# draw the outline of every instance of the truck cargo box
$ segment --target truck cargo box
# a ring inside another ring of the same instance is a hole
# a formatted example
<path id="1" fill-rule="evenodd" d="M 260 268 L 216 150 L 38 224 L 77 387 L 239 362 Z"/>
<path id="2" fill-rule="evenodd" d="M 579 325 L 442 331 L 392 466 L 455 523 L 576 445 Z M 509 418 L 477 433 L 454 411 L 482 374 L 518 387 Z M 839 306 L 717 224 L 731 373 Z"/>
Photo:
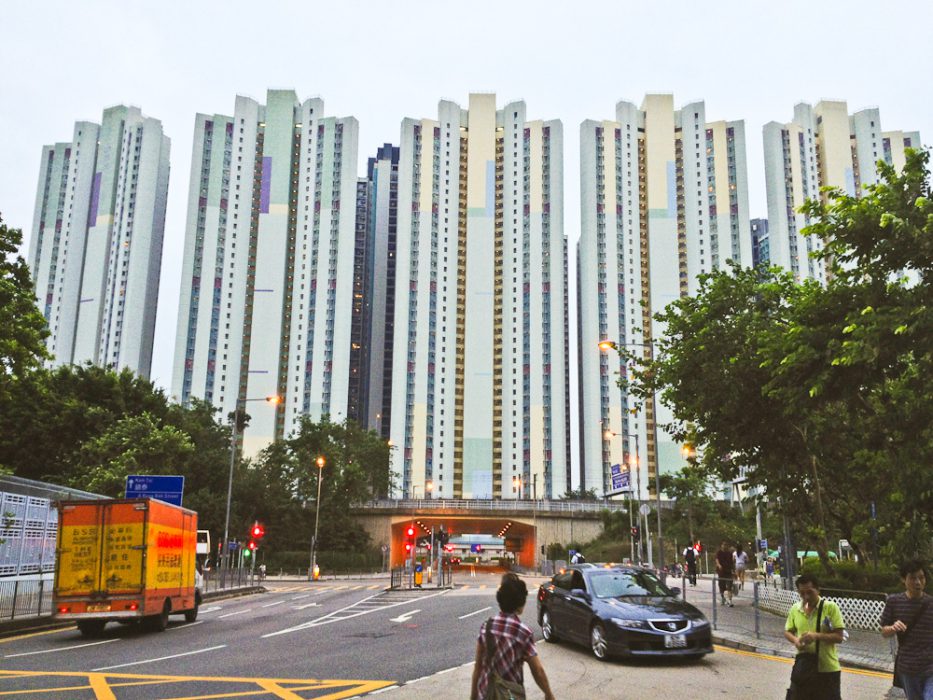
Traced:
<path id="1" fill-rule="evenodd" d="M 195 559 L 197 523 L 197 513 L 153 498 L 88 501 L 64 501 L 59 504 L 59 531 L 53 599 L 53 616 L 62 619 L 76 619 L 83 634 L 98 634 L 109 620 L 126 622 L 144 620 L 155 630 L 165 629 L 169 614 L 184 613 L 188 621 L 195 621 L 200 602 Z"/>

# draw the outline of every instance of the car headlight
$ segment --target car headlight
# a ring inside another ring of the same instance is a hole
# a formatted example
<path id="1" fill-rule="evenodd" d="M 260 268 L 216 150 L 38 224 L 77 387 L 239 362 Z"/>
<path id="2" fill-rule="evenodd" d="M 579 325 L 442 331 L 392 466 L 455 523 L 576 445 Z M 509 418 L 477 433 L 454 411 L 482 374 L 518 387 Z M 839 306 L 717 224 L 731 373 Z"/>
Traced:
<path id="1" fill-rule="evenodd" d="M 704 619 L 700 620 L 692 620 L 690 625 L 694 628 L 699 628 L 709 626 L 710 622 L 707 620 Z"/>
<path id="2" fill-rule="evenodd" d="M 613 617 L 611 620 L 614 624 L 624 628 L 645 628 L 645 621 L 636 619 L 629 619 Z"/>

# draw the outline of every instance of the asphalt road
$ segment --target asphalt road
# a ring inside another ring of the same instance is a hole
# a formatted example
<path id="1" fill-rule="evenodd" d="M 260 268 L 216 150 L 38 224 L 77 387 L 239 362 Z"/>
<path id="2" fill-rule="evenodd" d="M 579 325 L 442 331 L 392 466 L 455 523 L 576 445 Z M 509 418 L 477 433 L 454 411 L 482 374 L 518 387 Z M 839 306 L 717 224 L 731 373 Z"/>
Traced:
<path id="1" fill-rule="evenodd" d="M 108 625 L 100 639 L 85 639 L 73 628 L 0 639 L 0 695 L 45 690 L 44 697 L 123 699 L 231 697 L 229 696 L 338 699 L 390 688 L 388 698 L 469 697 L 469 675 L 479 623 L 495 611 L 495 576 L 460 577 L 457 583 L 468 585 L 448 592 L 383 593 L 384 582 L 269 583 L 270 592 L 205 604 L 195 624 L 174 617 L 166 633 L 144 632 L 133 626 Z M 559 697 L 627 697 L 639 690 L 664 690 L 685 697 L 782 697 L 789 669 L 785 660 L 721 651 L 693 664 L 598 662 L 584 649 L 540 642 L 541 654 Z M 845 677 L 846 698 L 880 698 L 890 681 L 867 674 Z M 538 632 L 533 592 L 524 614 L 525 621 Z"/>

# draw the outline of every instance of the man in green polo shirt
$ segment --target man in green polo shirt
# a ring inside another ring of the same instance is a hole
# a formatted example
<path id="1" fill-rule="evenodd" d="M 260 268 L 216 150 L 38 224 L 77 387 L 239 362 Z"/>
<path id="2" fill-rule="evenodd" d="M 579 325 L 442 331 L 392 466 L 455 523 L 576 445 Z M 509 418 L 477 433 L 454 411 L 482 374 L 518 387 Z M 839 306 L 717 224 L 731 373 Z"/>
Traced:
<path id="1" fill-rule="evenodd" d="M 841 700 L 841 671 L 836 646 L 844 640 L 844 620 L 837 604 L 824 599 L 820 619 L 816 619 L 821 600 L 818 580 L 813 574 L 804 574 L 796 579 L 796 587 L 801 600 L 793 605 L 788 614 L 785 626 L 785 638 L 795 646 L 797 652 L 817 653 L 816 642 L 819 641 L 818 673 L 816 679 L 804 688 L 792 683 L 788 696 L 798 700 Z"/>

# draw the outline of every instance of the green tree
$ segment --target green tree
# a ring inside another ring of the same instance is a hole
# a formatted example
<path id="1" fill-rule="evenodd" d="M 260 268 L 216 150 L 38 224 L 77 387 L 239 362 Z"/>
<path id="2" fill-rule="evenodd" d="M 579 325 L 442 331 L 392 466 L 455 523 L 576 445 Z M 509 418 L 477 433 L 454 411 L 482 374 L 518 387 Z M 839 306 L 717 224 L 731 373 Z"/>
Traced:
<path id="1" fill-rule="evenodd" d="M 48 334 L 47 324 L 37 305 L 29 270 L 25 260 L 17 253 L 22 241 L 21 230 L 7 227 L 0 216 L 0 411 L 7 410 L 17 386 L 27 382 L 29 377 L 49 356 L 44 342 Z M 0 456 L 0 464 L 4 461 Z"/>

